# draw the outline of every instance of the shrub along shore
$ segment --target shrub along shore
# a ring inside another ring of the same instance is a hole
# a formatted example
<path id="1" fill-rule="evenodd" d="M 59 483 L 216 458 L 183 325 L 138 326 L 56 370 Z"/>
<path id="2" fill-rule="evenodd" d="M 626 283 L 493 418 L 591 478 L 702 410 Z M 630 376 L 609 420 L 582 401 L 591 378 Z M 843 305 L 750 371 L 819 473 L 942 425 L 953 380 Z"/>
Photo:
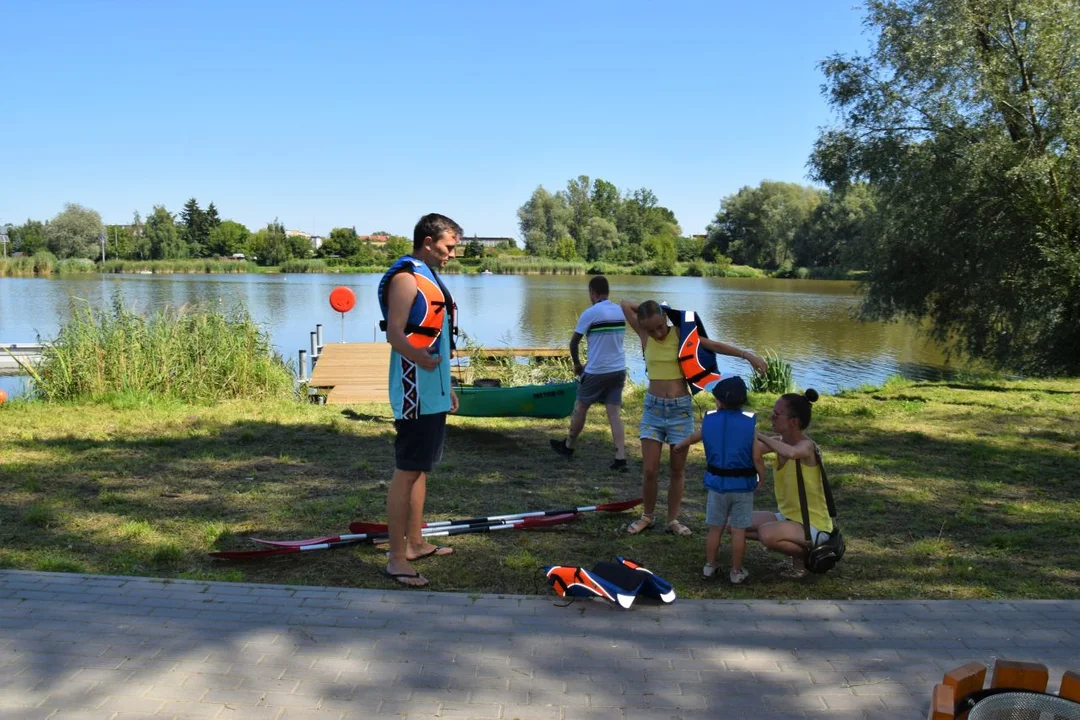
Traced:
<path id="1" fill-rule="evenodd" d="M 386 268 L 382 265 L 351 266 L 322 259 L 289 260 L 278 266 L 262 266 L 250 261 L 209 259 L 156 260 L 152 261 L 110 260 L 103 263 L 82 259 L 58 260 L 50 253 L 39 253 L 31 257 L 0 258 L 0 277 L 45 277 L 79 273 L 146 274 L 311 273 L 352 274 L 382 273 Z M 673 276 L 708 277 L 786 277 L 802 279 L 823 279 L 856 280 L 863 274 L 858 271 L 838 271 L 828 268 L 797 268 L 780 273 L 774 273 L 743 265 L 709 263 L 702 260 L 686 263 L 676 263 L 668 270 L 647 262 L 637 265 L 623 265 L 601 262 L 565 261 L 525 256 L 497 256 L 486 258 L 464 258 L 451 261 L 444 272 L 451 274 L 478 274 L 486 270 L 493 274 L 546 275 Z"/>

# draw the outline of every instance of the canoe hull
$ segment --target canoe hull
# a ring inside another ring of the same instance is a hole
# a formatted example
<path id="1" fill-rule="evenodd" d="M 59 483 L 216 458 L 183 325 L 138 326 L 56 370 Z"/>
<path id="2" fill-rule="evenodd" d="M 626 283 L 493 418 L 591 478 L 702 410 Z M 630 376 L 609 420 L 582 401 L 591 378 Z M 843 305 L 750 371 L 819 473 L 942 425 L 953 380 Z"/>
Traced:
<path id="1" fill-rule="evenodd" d="M 464 387 L 455 388 L 459 401 L 459 409 L 456 415 L 475 417 L 510 417 L 563 418 L 568 417 L 572 412 L 576 398 L 576 382 L 539 385 L 486 388 Z"/>

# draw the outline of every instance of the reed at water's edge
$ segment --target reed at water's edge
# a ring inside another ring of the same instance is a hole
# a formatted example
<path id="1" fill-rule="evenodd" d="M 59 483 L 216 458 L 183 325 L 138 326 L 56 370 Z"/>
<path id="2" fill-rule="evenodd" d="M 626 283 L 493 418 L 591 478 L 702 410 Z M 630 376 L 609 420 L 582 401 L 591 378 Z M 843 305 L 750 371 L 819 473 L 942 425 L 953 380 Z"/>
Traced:
<path id="1" fill-rule="evenodd" d="M 151 315 L 137 315 L 116 298 L 110 311 L 97 312 L 81 301 L 74 301 L 70 319 L 61 329 L 57 339 L 45 349 L 41 362 L 35 369 L 34 393 L 49 401 L 100 401 L 122 396 L 172 399 L 201 404 L 240 398 L 264 399 L 293 397 L 294 375 L 286 363 L 273 351 L 268 334 L 242 309 L 226 312 L 218 309 L 198 307 L 166 308 Z"/>

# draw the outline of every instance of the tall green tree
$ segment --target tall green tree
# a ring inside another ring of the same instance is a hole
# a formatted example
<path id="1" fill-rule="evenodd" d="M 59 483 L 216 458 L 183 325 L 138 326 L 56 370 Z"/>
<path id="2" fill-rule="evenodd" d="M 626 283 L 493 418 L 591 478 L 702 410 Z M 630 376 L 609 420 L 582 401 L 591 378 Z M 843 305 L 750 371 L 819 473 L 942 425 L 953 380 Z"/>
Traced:
<path id="1" fill-rule="evenodd" d="M 319 250 L 319 255 L 323 257 L 330 257 L 351 258 L 360 252 L 361 242 L 354 227 L 349 228 L 332 228 L 329 237 L 324 240 Z"/>
<path id="2" fill-rule="evenodd" d="M 213 202 L 210 202 L 205 212 L 205 218 L 207 225 L 207 233 L 212 232 L 213 230 L 221 225 L 222 221 L 219 215 L 218 211 Z"/>
<path id="3" fill-rule="evenodd" d="M 147 239 L 151 259 L 158 260 L 180 259 L 188 257 L 186 245 L 175 223 L 174 217 L 163 205 L 155 205 L 151 214 L 147 217 L 145 225 L 145 235 Z"/>
<path id="4" fill-rule="evenodd" d="M 596 213 L 592 202 L 590 180 L 588 176 L 583 175 L 568 181 L 566 190 L 560 193 L 564 199 L 565 205 L 570 209 L 570 215 L 566 228 L 576 244 L 576 253 L 582 257 L 588 257 L 588 246 L 587 231 L 588 223 Z"/>
<path id="5" fill-rule="evenodd" d="M 224 220 L 210 231 L 206 248 L 209 256 L 227 257 L 243 251 L 249 241 L 251 233 L 247 227 L 240 223 L 230 220 Z"/>
<path id="6" fill-rule="evenodd" d="M 275 220 L 252 235 L 248 242 L 249 253 L 260 266 L 278 266 L 290 258 L 290 247 L 284 226 Z"/>
<path id="7" fill-rule="evenodd" d="M 808 221 L 801 226 L 795 234 L 794 243 L 795 264 L 806 267 L 826 267 L 848 269 L 866 269 L 872 261 L 876 234 L 874 229 L 876 206 L 872 190 L 866 182 L 857 184 L 830 192 L 822 203 L 814 211 Z"/>
<path id="8" fill-rule="evenodd" d="M 388 260 L 392 262 L 412 251 L 412 240 L 399 235 L 390 235 L 384 247 L 385 254 Z"/>
<path id="9" fill-rule="evenodd" d="M 99 214 L 95 211 L 73 203 L 68 203 L 60 213 L 51 220 L 45 228 L 47 249 L 59 258 L 82 258 L 93 259 L 100 258 L 100 236 L 105 230 Z"/>
<path id="10" fill-rule="evenodd" d="M 188 247 L 187 254 L 191 257 L 203 257 L 206 253 L 205 248 L 208 242 L 210 227 L 206 213 L 200 208 L 196 199 L 192 197 L 185 204 L 180 214 L 183 238 Z"/>
<path id="11" fill-rule="evenodd" d="M 530 254 L 551 257 L 555 257 L 558 242 L 562 239 L 570 237 L 569 225 L 573 218 L 573 214 L 562 194 L 553 195 L 542 187 L 538 187 L 527 202 L 518 211 L 520 231 L 525 240 L 526 249 Z"/>
<path id="12" fill-rule="evenodd" d="M 10 243 L 9 252 L 21 252 L 27 255 L 32 255 L 38 251 L 47 249 L 46 225 L 39 221 L 28 219 L 23 225 L 14 227 L 9 234 Z"/>
<path id="13" fill-rule="evenodd" d="M 618 188 L 610 182 L 598 178 L 593 181 L 591 200 L 596 215 L 612 223 L 617 222 L 621 200 Z"/>
<path id="14" fill-rule="evenodd" d="M 131 227 L 132 241 L 130 256 L 123 256 L 127 259 L 146 260 L 152 258 L 150 243 L 145 231 L 145 226 L 138 211 L 134 211 L 133 215 L 133 219 Z"/>
<path id="15" fill-rule="evenodd" d="M 868 316 L 883 318 L 899 316 L 929 320 L 934 337 L 972 356 L 1030 373 L 1080 373 L 1080 201 L 1080 3 L 1055 0 L 868 0 L 866 25 L 876 32 L 876 41 L 868 55 L 835 55 L 824 62 L 826 96 L 841 117 L 841 126 L 822 132 L 811 161 L 817 177 L 836 188 L 857 179 L 871 182 L 877 197 L 877 241 L 863 308 Z"/>
<path id="16" fill-rule="evenodd" d="M 584 229 L 584 242 L 586 251 L 584 256 L 591 262 L 602 258 L 612 251 L 618 244 L 619 238 L 617 228 L 613 221 L 597 216 L 590 218 Z"/>
<path id="17" fill-rule="evenodd" d="M 795 256 L 794 243 L 796 234 L 809 220 L 822 199 L 823 193 L 816 189 L 792 183 L 764 181 L 757 187 L 744 186 L 737 193 L 725 197 L 714 220 L 707 228 L 707 240 L 711 253 L 729 256 L 737 263 L 768 269 L 775 269 L 792 265 Z"/>

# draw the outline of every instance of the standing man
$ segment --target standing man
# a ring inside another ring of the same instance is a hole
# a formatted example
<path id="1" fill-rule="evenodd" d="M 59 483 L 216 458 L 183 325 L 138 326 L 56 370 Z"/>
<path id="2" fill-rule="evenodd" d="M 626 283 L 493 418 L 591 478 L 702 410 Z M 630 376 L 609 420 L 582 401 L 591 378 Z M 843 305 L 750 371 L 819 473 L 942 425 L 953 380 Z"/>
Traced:
<path id="1" fill-rule="evenodd" d="M 621 307 L 608 300 L 609 284 L 606 278 L 598 275 L 591 279 L 588 286 L 591 305 L 580 317 L 570 342 L 570 351 L 576 375 L 580 376 L 575 406 L 570 421 L 569 434 L 565 440 L 551 439 L 551 444 L 555 452 L 567 457 L 573 456 L 576 441 L 584 427 L 588 410 L 592 404 L 599 402 L 605 405 L 617 454 L 609 469 L 627 473 L 624 426 L 620 415 L 623 389 L 626 378 L 626 365 L 623 345 L 626 327 L 625 319 Z M 580 342 L 583 336 L 587 338 L 588 359 L 586 365 L 582 367 L 579 354 Z"/>
<path id="2" fill-rule="evenodd" d="M 389 395 L 395 420 L 395 469 L 387 496 L 387 518 L 391 554 L 383 574 L 408 587 L 424 587 L 430 582 L 411 567 L 410 562 L 426 557 L 452 554 L 453 549 L 426 543 L 421 533 L 427 474 L 442 457 L 447 413 L 457 412 L 458 399 L 450 383 L 450 364 L 456 310 L 453 299 L 437 273 L 453 255 L 463 229 L 448 217 L 434 213 L 423 216 L 414 228 L 413 251 L 395 262 L 379 282 L 379 299 L 387 338 L 392 347 L 389 371 Z"/>

